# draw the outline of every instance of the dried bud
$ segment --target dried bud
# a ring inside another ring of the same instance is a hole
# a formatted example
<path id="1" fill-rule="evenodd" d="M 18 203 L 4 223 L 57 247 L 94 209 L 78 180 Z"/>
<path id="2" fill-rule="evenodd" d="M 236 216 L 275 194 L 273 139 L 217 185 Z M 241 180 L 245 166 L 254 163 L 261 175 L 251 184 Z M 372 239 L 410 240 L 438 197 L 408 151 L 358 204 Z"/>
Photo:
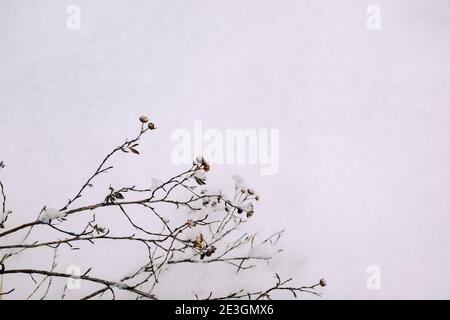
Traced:
<path id="1" fill-rule="evenodd" d="M 155 127 L 154 123 L 150 122 L 149 124 L 148 122 L 148 127 L 151 131 L 152 130 L 156 129 L 156 125 Z"/>
<path id="2" fill-rule="evenodd" d="M 242 214 L 243 210 L 242 208 L 238 208 L 237 210 L 238 214 Z"/>
<path id="3" fill-rule="evenodd" d="M 323 279 L 320 279 L 319 283 L 321 287 L 325 287 L 327 285 L 326 280 L 322 278 Z"/>
<path id="4" fill-rule="evenodd" d="M 205 254 L 208 258 L 209 257 L 212 255 L 212 251 L 211 250 L 207 250 Z"/>
<path id="5" fill-rule="evenodd" d="M 256 202 L 257 201 L 261 200 L 260 199 L 260 198 L 257 194 L 255 197 Z"/>
<path id="6" fill-rule="evenodd" d="M 193 219 L 188 219 L 187 222 L 188 227 L 191 228 L 195 226 L 195 221 L 194 223 Z"/>
<path id="7" fill-rule="evenodd" d="M 254 214 L 254 212 L 253 211 L 249 211 L 248 213 L 247 211 L 247 218 L 251 218 Z"/>
<path id="8" fill-rule="evenodd" d="M 148 117 L 143 115 L 139 118 L 139 119 L 141 123 L 145 124 L 146 123 L 149 121 Z"/>
<path id="9" fill-rule="evenodd" d="M 205 172 L 208 172 L 210 170 L 210 166 L 209 163 L 205 162 L 204 164 L 203 162 L 203 168 Z"/>

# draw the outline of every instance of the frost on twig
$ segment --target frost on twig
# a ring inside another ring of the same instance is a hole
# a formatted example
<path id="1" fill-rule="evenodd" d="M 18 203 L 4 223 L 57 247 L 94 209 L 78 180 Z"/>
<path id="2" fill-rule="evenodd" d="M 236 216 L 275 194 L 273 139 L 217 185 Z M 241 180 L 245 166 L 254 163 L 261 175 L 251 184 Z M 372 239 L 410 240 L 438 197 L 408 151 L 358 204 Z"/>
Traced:
<path id="1" fill-rule="evenodd" d="M 33 291 L 23 296 L 31 298 L 41 293 L 42 298 L 54 297 L 54 292 L 63 292 L 62 298 L 66 297 L 68 285 L 58 288 L 58 279 L 74 279 L 91 283 L 89 291 L 80 291 L 80 299 L 108 298 L 115 299 L 117 292 L 127 293 L 129 298 L 144 299 L 157 299 L 159 287 L 167 270 L 177 265 L 206 266 L 213 268 L 217 264 L 229 267 L 238 274 L 257 268 L 261 264 L 267 264 L 274 256 L 282 251 L 276 244 L 284 231 L 276 232 L 262 241 L 255 233 L 243 232 L 241 226 L 255 218 L 256 203 L 261 199 L 254 189 L 245 185 L 242 177 L 234 176 L 234 195 L 228 196 L 219 191 L 210 191 L 207 187 L 210 164 L 202 157 L 197 157 L 189 168 L 167 179 L 159 180 L 147 178 L 148 185 L 117 186 L 112 184 L 103 188 L 109 190 L 95 201 L 81 203 L 87 190 L 94 188 L 93 182 L 101 175 L 112 172 L 113 160 L 117 156 L 136 157 L 146 150 L 141 145 L 142 136 L 157 128 L 146 116 L 141 116 L 139 133 L 132 139 L 128 139 L 108 153 L 96 169 L 61 209 L 44 207 L 36 219 L 20 225 L 12 226 L 0 233 L 0 273 L 5 279 L 10 275 L 21 275 L 35 283 Z M 95 250 L 100 242 L 127 243 L 142 251 L 145 260 L 135 264 L 129 272 L 114 281 L 105 278 L 101 268 L 88 267 L 87 271 L 79 275 L 68 274 L 57 262 L 56 248 L 60 257 L 69 251 L 78 250 L 82 255 L 87 245 Z M 257 291 L 245 289 L 223 296 L 218 291 L 216 299 L 270 299 L 279 292 L 288 291 L 295 296 L 301 292 L 319 294 L 315 289 L 326 285 L 324 279 L 311 286 L 290 286 L 292 279 L 283 280 L 277 275 L 277 283 L 269 289 Z M 8 262 L 25 252 L 51 248 L 55 253 L 49 270 L 33 267 L 32 261 L 20 260 L 21 268 Z M 7 219 L 6 200 L 3 185 L 1 184 L 2 213 Z M 107 223 L 111 219 L 121 219 L 126 224 L 121 229 Z M 77 217 L 85 218 L 77 230 L 71 220 Z M 40 232 L 49 231 L 43 240 L 35 231 L 34 226 L 39 226 Z M 20 292 L 11 286 L 3 294 L 13 293 L 20 296 Z M 10 235 L 24 234 L 21 241 L 12 241 Z M 213 298 L 218 288 L 211 288 L 212 294 L 204 299 Z M 96 219 L 103 214 L 108 214 L 108 219 Z M 146 213 L 145 220 L 137 218 Z M 224 278 L 224 285 L 229 283 Z M 6 281 L 9 286 L 14 284 Z"/>
<path id="2" fill-rule="evenodd" d="M 44 207 L 44 208 L 38 220 L 44 223 L 50 223 L 55 220 L 60 221 L 64 221 L 67 215 L 67 213 L 63 211 L 59 211 L 58 209 Z"/>

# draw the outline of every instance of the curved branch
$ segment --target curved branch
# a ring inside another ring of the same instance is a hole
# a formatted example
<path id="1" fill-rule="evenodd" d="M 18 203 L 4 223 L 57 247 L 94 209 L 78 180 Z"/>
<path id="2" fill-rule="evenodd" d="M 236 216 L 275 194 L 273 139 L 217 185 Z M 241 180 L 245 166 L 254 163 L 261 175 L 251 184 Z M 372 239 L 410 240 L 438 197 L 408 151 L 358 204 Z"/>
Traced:
<path id="1" fill-rule="evenodd" d="M 43 270 L 29 269 L 14 269 L 12 270 L 4 270 L 1 274 L 26 274 L 30 275 L 37 274 L 52 277 L 58 277 L 65 278 L 78 279 L 96 283 L 105 285 L 109 287 L 115 287 L 122 290 L 128 291 L 135 294 L 148 298 L 152 300 L 159 300 L 155 296 L 131 287 L 125 284 L 120 284 L 115 282 L 93 277 L 85 276 L 87 275 L 78 276 L 64 273 L 47 271 Z"/>

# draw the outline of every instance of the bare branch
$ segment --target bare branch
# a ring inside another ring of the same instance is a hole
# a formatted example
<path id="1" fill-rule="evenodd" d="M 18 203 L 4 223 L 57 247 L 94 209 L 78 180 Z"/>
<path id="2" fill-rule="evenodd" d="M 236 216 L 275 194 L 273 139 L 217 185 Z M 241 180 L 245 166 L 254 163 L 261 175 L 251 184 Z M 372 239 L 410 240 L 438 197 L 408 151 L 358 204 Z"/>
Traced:
<path id="1" fill-rule="evenodd" d="M 163 278 L 165 270 L 181 264 L 204 265 L 223 264 L 239 272 L 253 269 L 262 263 L 268 263 L 281 249 L 275 248 L 284 230 L 275 233 L 260 242 L 257 234 L 242 233 L 240 226 L 252 220 L 254 213 L 254 205 L 260 199 L 253 189 L 242 186 L 242 181 L 235 181 L 235 195 L 230 198 L 220 192 L 211 193 L 204 189 L 207 182 L 206 174 L 212 169 L 205 159 L 196 159 L 188 169 L 154 185 L 109 187 L 109 191 L 101 199 L 88 203 L 79 203 L 88 188 L 94 188 L 93 181 L 100 175 L 111 171 L 113 157 L 120 152 L 131 155 L 140 155 L 138 148 L 144 134 L 156 128 L 146 117 L 142 115 L 140 129 L 135 138 L 127 140 L 108 153 L 94 172 L 82 185 L 77 193 L 60 210 L 43 207 L 36 219 L 17 226 L 12 226 L 0 234 L 0 240 L 8 239 L 10 235 L 25 234 L 21 241 L 0 244 L 0 275 L 4 277 L 14 274 L 30 277 L 35 286 L 27 298 L 35 298 L 38 292 L 42 292 L 41 299 L 52 297 L 52 292 L 58 284 L 54 278 L 77 279 L 99 285 L 91 292 L 82 292 L 81 299 L 106 298 L 116 299 L 116 293 L 120 290 L 133 294 L 136 299 L 156 299 L 155 291 Z M 145 262 L 135 266 L 131 272 L 116 281 L 90 276 L 92 265 L 83 274 L 77 275 L 58 271 L 56 249 L 60 255 L 65 250 L 82 250 L 88 246 L 94 249 L 99 241 L 120 242 L 138 246 L 145 251 Z M 252 292 L 244 289 L 214 299 L 271 299 L 272 295 L 282 291 L 290 292 L 295 297 L 302 292 L 318 295 L 316 288 L 325 286 L 324 279 L 312 286 L 290 286 L 291 279 L 283 281 L 276 275 L 277 283 L 269 289 Z M 8 261 L 28 250 L 44 249 L 51 249 L 54 253 L 51 265 L 46 271 L 28 266 L 10 269 Z M 126 227 L 132 230 L 127 232 L 99 224 L 95 216 L 104 212 L 113 217 L 124 219 Z M 6 197 L 3 185 L 0 180 L 0 197 L 2 213 L 1 228 L 10 212 L 6 208 Z M 74 230 L 66 221 L 79 216 L 83 222 Z M 35 230 L 46 232 L 52 240 L 30 240 L 37 237 Z M 148 215 L 148 224 L 143 224 L 136 217 L 136 211 Z M 63 288 L 61 298 L 65 299 L 68 288 L 67 282 Z M 258 253 L 257 248 L 269 248 L 266 254 Z M 14 288 L 2 294 L 17 293 Z M 213 299 L 213 292 L 206 299 Z M 187 213 L 196 213 L 192 217 Z"/>

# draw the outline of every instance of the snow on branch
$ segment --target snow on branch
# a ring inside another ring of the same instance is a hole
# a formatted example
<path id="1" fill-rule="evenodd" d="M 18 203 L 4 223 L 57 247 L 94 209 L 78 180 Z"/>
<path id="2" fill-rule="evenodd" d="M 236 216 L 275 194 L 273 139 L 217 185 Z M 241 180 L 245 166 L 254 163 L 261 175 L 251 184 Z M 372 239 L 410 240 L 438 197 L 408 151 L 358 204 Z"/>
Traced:
<path id="1" fill-rule="evenodd" d="M 91 292 L 81 291 L 80 299 L 108 298 L 115 299 L 118 291 L 124 291 L 138 299 L 158 299 L 158 287 L 166 270 L 174 266 L 183 264 L 211 266 L 215 264 L 222 264 L 234 269 L 238 273 L 245 272 L 268 262 L 282 250 L 276 247 L 283 230 L 261 241 L 256 234 L 242 232 L 240 226 L 251 221 L 255 215 L 255 205 L 261 199 L 254 189 L 244 185 L 243 178 L 234 176 L 235 193 L 231 198 L 220 192 L 210 192 L 207 188 L 208 173 L 212 168 L 205 158 L 199 157 L 184 171 L 164 180 L 152 179 L 148 186 L 109 186 L 108 192 L 96 201 L 80 204 L 81 200 L 89 189 L 93 189 L 96 178 L 113 170 L 113 158 L 120 156 L 139 156 L 141 152 L 140 146 L 143 136 L 157 128 L 145 115 L 139 119 L 140 128 L 136 136 L 123 142 L 110 151 L 77 191 L 60 209 L 44 207 L 35 219 L 19 225 L 6 225 L 9 212 L 6 208 L 6 197 L 4 186 L 0 179 L 1 226 L 3 230 L 0 234 L 0 270 L 5 290 L 0 295 L 21 294 L 12 282 L 7 281 L 9 275 L 21 275 L 32 280 L 36 287 L 26 296 L 31 299 L 40 294 L 41 298 L 54 297 L 60 290 L 53 279 L 79 280 L 93 284 L 95 288 Z M 94 274 L 91 268 L 79 275 L 60 271 L 57 260 L 66 250 L 79 250 L 83 253 L 84 243 L 95 249 L 100 242 L 124 242 L 145 248 L 147 260 L 119 279 L 104 279 L 100 269 Z M 316 289 L 327 285 L 323 279 L 311 286 L 291 286 L 292 279 L 283 280 L 277 274 L 275 286 L 255 291 L 245 288 L 222 296 L 214 294 L 215 288 L 211 288 L 211 294 L 203 299 L 270 299 L 279 292 L 287 291 L 295 295 L 304 292 L 319 295 Z M 33 268 L 31 263 L 27 264 L 25 258 L 9 263 L 26 251 L 48 248 L 56 251 L 49 269 Z M 133 232 L 128 233 L 100 222 L 96 217 L 106 213 L 100 208 L 108 208 L 108 214 L 122 218 Z M 136 210 L 146 213 L 152 222 L 151 226 L 142 224 L 137 218 Z M 75 217 L 86 217 L 81 227 L 75 230 L 70 222 Z M 48 229 L 45 240 L 31 240 L 32 236 L 39 238 Z M 68 285 L 66 283 L 61 298 L 65 298 Z M 54 239 L 48 239 L 50 235 L 54 235 Z M 38 227 L 41 233 L 34 232 Z M 19 238 L 12 235 L 24 235 Z M 1 161 L 0 168 L 5 168 Z"/>

